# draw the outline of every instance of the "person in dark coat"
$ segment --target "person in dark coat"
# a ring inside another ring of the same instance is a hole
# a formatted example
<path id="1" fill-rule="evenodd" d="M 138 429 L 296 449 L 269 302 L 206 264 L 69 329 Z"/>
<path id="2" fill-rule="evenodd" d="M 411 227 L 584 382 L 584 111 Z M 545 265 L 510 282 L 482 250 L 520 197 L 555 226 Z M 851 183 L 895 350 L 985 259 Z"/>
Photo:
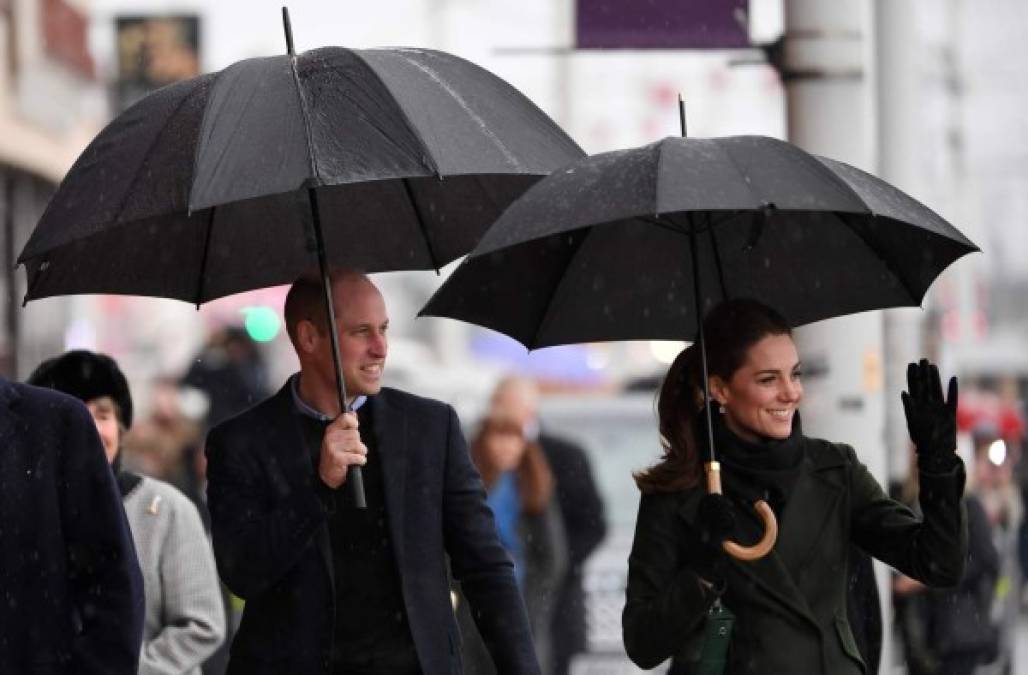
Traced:
<path id="1" fill-rule="evenodd" d="M 285 301 L 286 326 L 300 362 L 300 369 L 275 396 L 213 428 L 207 439 L 209 505 L 216 562 L 224 582 L 246 604 L 231 650 L 229 673 L 373 673 L 443 675 L 461 672 L 461 641 L 450 597 L 447 556 L 499 673 L 538 673 L 527 617 L 514 577 L 512 563 L 499 540 L 480 477 L 472 465 L 455 411 L 445 404 L 380 386 L 386 356 L 388 319 L 383 298 L 367 276 L 337 272 L 332 283 L 346 389 L 355 412 L 340 413 L 321 284 L 317 278 L 303 278 L 294 283 Z M 354 509 L 348 476 L 352 465 L 362 465 L 367 509 Z"/>
<path id="2" fill-rule="evenodd" d="M 559 582 L 550 631 L 550 671 L 555 675 L 566 675 L 569 671 L 572 658 L 587 649 L 586 605 L 582 574 L 585 562 L 606 536 L 607 528 L 605 508 L 584 449 L 572 442 L 548 432 L 539 422 L 539 391 L 534 382 L 524 377 L 511 376 L 504 379 L 496 386 L 490 407 L 502 410 L 516 420 L 527 440 L 539 443 L 555 478 L 557 499 L 567 542 L 568 560 L 563 577 Z"/>
<path id="3" fill-rule="evenodd" d="M 894 579 L 893 588 L 896 621 L 910 675 L 972 675 L 980 665 L 991 663 L 998 657 L 999 635 L 997 626 L 993 624 L 991 614 L 1000 568 L 999 554 L 992 539 L 992 528 L 982 500 L 970 490 L 964 497 L 968 518 L 968 551 L 965 572 L 959 584 L 953 589 L 928 589 L 913 579 L 900 575 Z M 918 481 L 915 474 L 906 483 L 902 497 L 909 502 L 916 500 Z"/>
<path id="4" fill-rule="evenodd" d="M 544 429 L 539 435 L 539 442 L 549 460 L 556 479 L 556 491 L 567 537 L 569 559 L 566 573 L 559 589 L 551 629 L 553 675 L 567 675 L 574 655 L 587 651 L 586 599 L 583 584 L 583 570 L 586 562 L 606 536 L 607 530 L 605 508 L 584 449 L 568 440 L 546 433 Z"/>
<path id="5" fill-rule="evenodd" d="M 49 390 L 11 382 L 0 377 L 0 670 L 6 673 L 135 674 L 142 640 L 144 613 L 143 582 L 117 486 L 89 412 L 81 402 L 69 396 Z"/>
<path id="6" fill-rule="evenodd" d="M 964 466 L 956 454 L 956 381 L 951 379 L 948 396 L 944 398 L 937 370 L 926 361 L 908 367 L 908 389 L 902 396 L 910 434 L 917 448 L 923 518 L 886 495 L 849 446 L 803 436 L 797 410 L 802 394 L 800 364 L 787 322 L 771 309 L 752 300 L 730 300 L 714 308 L 704 321 L 717 453 L 722 466 L 724 495 L 708 494 L 701 480 L 706 440 L 698 347 L 689 347 L 672 363 L 660 393 L 658 411 L 665 450 L 663 461 L 636 476 L 642 495 L 631 556 L 622 634 L 629 657 L 642 668 L 651 668 L 671 657 L 673 672 L 684 672 L 702 634 L 708 611 L 718 599 L 737 617 L 727 653 L 727 673 L 859 674 L 867 672 L 847 616 L 848 558 L 851 543 L 924 584 L 943 587 L 956 585 L 963 575 L 967 552 L 967 518 L 961 499 L 965 479 Z M 750 545 L 761 537 L 762 526 L 751 505 L 759 498 L 768 501 L 778 520 L 779 534 L 771 554 L 750 563 L 728 558 L 720 545 L 726 539 Z"/>

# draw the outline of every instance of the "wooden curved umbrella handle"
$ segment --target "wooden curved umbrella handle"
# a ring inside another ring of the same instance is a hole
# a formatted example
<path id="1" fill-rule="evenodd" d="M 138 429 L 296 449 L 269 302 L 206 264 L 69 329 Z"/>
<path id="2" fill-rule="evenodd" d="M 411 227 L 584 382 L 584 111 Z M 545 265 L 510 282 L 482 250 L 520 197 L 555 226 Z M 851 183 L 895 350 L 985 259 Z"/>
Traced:
<path id="1" fill-rule="evenodd" d="M 763 500 L 759 500 L 753 505 L 763 523 L 764 533 L 760 541 L 751 546 L 743 546 L 735 542 L 727 541 L 722 543 L 725 552 L 734 558 L 745 561 L 751 561 L 759 559 L 767 555 L 773 547 L 777 539 L 778 529 L 776 517 L 767 502 Z M 720 475 L 720 464 L 716 462 L 708 462 L 705 466 L 709 493 L 722 494 Z"/>
<path id="2" fill-rule="evenodd" d="M 765 500 L 759 500 L 753 506 L 764 523 L 764 534 L 760 541 L 752 546 L 743 546 L 734 542 L 728 541 L 723 542 L 722 546 L 727 553 L 738 560 L 751 561 L 759 559 L 767 555 L 773 547 L 777 539 L 778 529 L 776 518 L 772 510 Z"/>

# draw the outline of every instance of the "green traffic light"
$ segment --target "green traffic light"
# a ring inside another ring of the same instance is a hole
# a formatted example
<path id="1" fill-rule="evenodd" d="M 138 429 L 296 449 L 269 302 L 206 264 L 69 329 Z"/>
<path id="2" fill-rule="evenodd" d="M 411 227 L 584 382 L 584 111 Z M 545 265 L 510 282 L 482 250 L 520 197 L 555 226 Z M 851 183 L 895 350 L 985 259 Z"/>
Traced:
<path id="1" fill-rule="evenodd" d="M 270 308 L 262 306 L 254 306 L 242 309 L 245 316 L 244 323 L 245 330 L 251 339 L 257 342 L 268 342 L 273 340 L 278 334 L 282 323 L 277 313 Z"/>

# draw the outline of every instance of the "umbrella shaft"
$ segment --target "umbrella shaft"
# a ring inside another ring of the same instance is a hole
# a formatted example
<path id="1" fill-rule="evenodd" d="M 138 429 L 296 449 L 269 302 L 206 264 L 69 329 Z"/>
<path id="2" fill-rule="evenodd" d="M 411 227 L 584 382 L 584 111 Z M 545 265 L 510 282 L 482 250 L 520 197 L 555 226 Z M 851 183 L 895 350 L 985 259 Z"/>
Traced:
<path id="1" fill-rule="evenodd" d="M 322 283 L 333 361 L 335 368 L 337 391 L 341 413 L 348 411 L 346 400 L 347 396 L 344 379 L 342 373 L 342 366 L 332 289 L 331 273 L 328 266 L 322 229 L 316 193 L 314 188 L 309 188 L 308 193 L 316 244 L 316 251 Z"/>
<path id="2" fill-rule="evenodd" d="M 332 291 L 331 275 L 327 262 L 324 241 L 315 189 L 310 187 L 308 192 L 316 244 L 319 269 L 321 275 L 335 374 L 340 412 L 348 412 L 347 395 L 342 368 L 342 364 Z M 360 466 L 353 465 L 348 468 L 348 482 L 352 484 L 352 492 L 357 508 L 366 508 L 366 500 Z"/>
<path id="3" fill-rule="evenodd" d="M 704 409 L 709 453 L 708 462 L 716 462 L 716 457 L 713 436 L 713 428 L 707 357 L 703 326 L 703 315 L 701 285 L 697 247 L 698 243 L 695 224 L 691 213 L 688 218 L 691 262 L 693 278 L 694 302 L 697 326 L 697 343 L 700 351 L 701 363 L 702 388 L 704 396 Z"/>

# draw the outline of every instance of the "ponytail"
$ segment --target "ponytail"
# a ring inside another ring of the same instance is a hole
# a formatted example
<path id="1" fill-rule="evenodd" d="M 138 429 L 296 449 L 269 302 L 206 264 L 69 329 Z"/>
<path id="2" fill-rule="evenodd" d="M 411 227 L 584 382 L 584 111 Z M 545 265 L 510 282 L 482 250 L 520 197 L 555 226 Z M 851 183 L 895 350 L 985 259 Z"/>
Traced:
<path id="1" fill-rule="evenodd" d="M 702 377 L 699 347 L 694 343 L 679 354 L 671 365 L 663 381 L 657 400 L 660 440 L 663 451 L 660 463 L 633 475 L 637 485 L 643 493 L 676 491 L 693 487 L 698 483 L 702 474 L 699 452 L 695 429 L 703 403 Z"/>

